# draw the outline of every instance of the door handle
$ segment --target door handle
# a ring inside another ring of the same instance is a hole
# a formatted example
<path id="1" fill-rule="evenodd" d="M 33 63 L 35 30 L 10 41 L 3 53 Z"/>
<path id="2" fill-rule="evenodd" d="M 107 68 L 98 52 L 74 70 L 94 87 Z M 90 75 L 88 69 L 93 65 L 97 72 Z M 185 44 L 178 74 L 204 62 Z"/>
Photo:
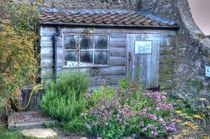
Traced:
<path id="1" fill-rule="evenodd" d="M 132 57 L 131 52 L 128 52 L 128 57 L 129 63 L 132 59 Z"/>

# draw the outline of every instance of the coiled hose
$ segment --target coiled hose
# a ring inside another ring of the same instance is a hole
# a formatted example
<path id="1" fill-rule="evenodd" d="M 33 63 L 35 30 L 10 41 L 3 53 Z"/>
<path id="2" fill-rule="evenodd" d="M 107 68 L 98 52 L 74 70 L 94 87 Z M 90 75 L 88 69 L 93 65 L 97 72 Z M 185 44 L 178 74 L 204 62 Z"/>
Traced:
<path id="1" fill-rule="evenodd" d="M 14 96 L 14 92 L 12 95 L 12 100 L 14 104 L 14 105 L 18 110 L 22 110 L 21 111 L 26 109 L 29 105 L 33 95 L 34 94 L 38 92 L 38 89 L 43 89 L 43 85 L 39 84 L 41 85 L 38 85 L 34 86 L 31 92 L 30 93 L 29 99 L 28 100 L 25 106 L 23 107 L 18 106 L 18 105 L 15 101 Z"/>

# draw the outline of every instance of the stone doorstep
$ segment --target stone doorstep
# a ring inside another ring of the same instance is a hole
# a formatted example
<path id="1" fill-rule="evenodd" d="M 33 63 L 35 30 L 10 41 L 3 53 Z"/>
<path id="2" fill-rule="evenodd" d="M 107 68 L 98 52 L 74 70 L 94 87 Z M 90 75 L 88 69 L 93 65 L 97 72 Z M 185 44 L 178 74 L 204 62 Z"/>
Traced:
<path id="1" fill-rule="evenodd" d="M 48 116 L 39 111 L 33 111 L 29 112 L 17 112 L 11 113 L 8 117 L 8 129 L 23 129 L 38 128 L 43 127 L 43 123 L 46 122 L 51 123 L 55 123 L 57 122 L 53 120 Z"/>

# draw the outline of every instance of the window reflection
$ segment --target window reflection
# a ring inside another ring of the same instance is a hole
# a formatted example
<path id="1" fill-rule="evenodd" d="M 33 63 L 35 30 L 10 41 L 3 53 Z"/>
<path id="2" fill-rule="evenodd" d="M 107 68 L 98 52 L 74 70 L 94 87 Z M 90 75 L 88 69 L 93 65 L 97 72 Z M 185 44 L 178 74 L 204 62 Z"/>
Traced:
<path id="1" fill-rule="evenodd" d="M 68 66 L 77 66 L 78 65 L 78 61 L 77 54 L 79 53 L 72 51 L 74 52 L 66 52 L 64 57 L 65 61 L 65 65 Z"/>
<path id="2" fill-rule="evenodd" d="M 89 51 L 84 51 L 86 52 L 81 52 L 80 55 L 80 65 L 83 66 L 88 66 L 93 65 L 93 52 Z"/>
<path id="3" fill-rule="evenodd" d="M 80 45 L 80 49 L 92 49 L 93 47 L 93 38 L 90 36 L 83 35 L 81 36 Z"/>
<path id="4" fill-rule="evenodd" d="M 96 36 L 95 39 L 95 48 L 98 49 L 107 49 L 107 41 L 108 43 L 107 38 L 106 36 Z"/>
<path id="5" fill-rule="evenodd" d="M 74 35 L 65 35 L 64 40 L 64 45 L 65 49 L 76 49 L 76 45 L 77 41 L 78 38 Z"/>
<path id="6" fill-rule="evenodd" d="M 94 62 L 95 64 L 100 65 L 106 65 L 107 63 L 107 52 L 105 51 L 97 51 L 96 53 L 95 51 Z"/>

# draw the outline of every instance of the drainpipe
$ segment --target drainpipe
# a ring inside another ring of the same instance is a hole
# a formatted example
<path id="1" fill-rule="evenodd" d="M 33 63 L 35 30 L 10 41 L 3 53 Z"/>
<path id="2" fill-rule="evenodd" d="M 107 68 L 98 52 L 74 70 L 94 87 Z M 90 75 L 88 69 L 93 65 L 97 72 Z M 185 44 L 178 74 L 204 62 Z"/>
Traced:
<path id="1" fill-rule="evenodd" d="M 52 38 L 53 44 L 53 64 L 52 69 L 53 67 L 53 74 L 54 80 L 56 83 L 57 74 L 56 70 L 57 66 L 57 45 L 56 47 L 57 41 L 57 37 L 61 34 L 61 30 L 60 26 L 57 26 L 56 28 L 56 32 L 53 36 Z"/>

